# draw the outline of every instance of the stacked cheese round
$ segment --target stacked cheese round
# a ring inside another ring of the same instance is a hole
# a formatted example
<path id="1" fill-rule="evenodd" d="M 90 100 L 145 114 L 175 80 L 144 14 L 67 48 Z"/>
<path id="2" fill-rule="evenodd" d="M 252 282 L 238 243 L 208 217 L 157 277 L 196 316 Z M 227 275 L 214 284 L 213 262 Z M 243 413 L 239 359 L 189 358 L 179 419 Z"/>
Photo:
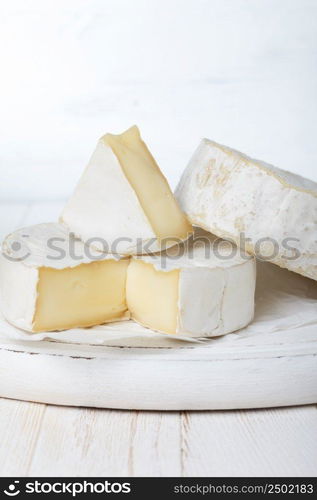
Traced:
<path id="1" fill-rule="evenodd" d="M 227 160 L 229 152 L 208 144 L 194 157 L 193 164 L 186 173 L 177 192 L 181 207 L 174 197 L 166 180 L 140 135 L 138 128 L 134 126 L 120 135 L 107 134 L 99 140 L 96 149 L 73 194 L 63 210 L 60 224 L 42 224 L 17 231 L 6 238 L 0 262 L 0 286 L 3 315 L 15 326 L 33 332 L 60 330 L 78 327 L 86 327 L 131 318 L 147 327 L 165 333 L 198 337 L 212 337 L 235 331 L 247 325 L 253 319 L 256 272 L 254 258 L 239 249 L 235 244 L 216 239 L 209 233 L 200 230 L 193 235 L 193 227 L 184 213 L 198 226 L 205 226 L 224 237 L 232 235 L 233 231 L 218 231 L 218 224 L 212 224 L 213 217 L 218 217 L 219 227 L 226 227 L 235 210 L 239 221 L 241 210 L 238 200 L 240 182 L 236 174 L 236 163 L 240 172 L 239 159 Z M 217 198 L 223 199 L 222 183 L 227 183 L 227 176 L 232 177 L 234 184 L 221 211 L 217 211 Z M 217 155 L 214 163 L 205 165 L 211 154 Z M 257 185 L 256 175 L 251 178 L 254 191 Z M 213 176 L 213 169 L 219 167 L 219 176 Z M 307 227 L 307 240 L 311 241 L 311 230 Z M 208 188 L 211 178 L 213 186 L 211 197 Z M 247 227 L 249 214 L 243 220 Z"/>
<path id="2" fill-rule="evenodd" d="M 198 232 L 185 243 L 173 247 L 166 252 L 130 258 L 96 252 L 72 235 L 64 225 L 51 223 L 38 225 L 22 229 L 8 236 L 4 243 L 0 263 L 0 284 L 2 311 L 7 320 L 15 326 L 32 332 L 49 331 L 91 326 L 131 318 L 147 327 L 165 333 L 198 337 L 207 337 L 220 335 L 234 331 L 245 326 L 252 320 L 254 311 L 255 267 L 254 258 L 241 252 L 234 244 L 220 240 L 203 231 Z"/>

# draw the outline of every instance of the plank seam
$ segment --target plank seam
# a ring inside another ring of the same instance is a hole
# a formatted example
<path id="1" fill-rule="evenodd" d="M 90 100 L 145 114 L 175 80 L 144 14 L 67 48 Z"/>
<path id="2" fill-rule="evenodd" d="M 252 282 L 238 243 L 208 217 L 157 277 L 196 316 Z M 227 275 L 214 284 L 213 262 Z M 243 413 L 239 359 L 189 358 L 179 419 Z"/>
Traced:
<path id="1" fill-rule="evenodd" d="M 228 357 L 220 358 L 198 359 L 161 359 L 160 362 L 210 362 L 237 361 L 261 359 L 279 359 L 288 358 L 309 357 L 307 356 L 315 357 L 317 356 L 317 352 L 315 353 L 294 354 L 290 354 L 275 356 L 270 355 L 264 356 L 245 357 L 237 358 L 232 358 Z M 97 359 L 104 359 L 119 362 L 123 360 L 104 357 L 103 358 L 96 356 L 87 357 L 83 356 L 76 356 L 53 353 L 46 353 L 26 351 L 21 351 L 10 349 L 0 348 L 0 351 L 10 352 L 18 354 L 23 354 L 33 356 L 39 355 L 44 356 L 56 357 L 60 357 L 77 360 L 84 360 L 91 361 Z M 139 362 L 141 360 L 136 358 L 132 358 L 124 361 L 135 361 Z M 142 359 L 143 362 L 152 362 L 157 360 L 151 359 Z"/>

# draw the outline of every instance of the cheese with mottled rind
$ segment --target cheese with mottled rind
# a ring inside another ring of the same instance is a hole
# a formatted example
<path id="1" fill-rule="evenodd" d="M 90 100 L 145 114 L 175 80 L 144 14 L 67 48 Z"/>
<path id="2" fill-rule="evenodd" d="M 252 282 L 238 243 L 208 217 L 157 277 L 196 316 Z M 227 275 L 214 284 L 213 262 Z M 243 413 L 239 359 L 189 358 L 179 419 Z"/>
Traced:
<path id="1" fill-rule="evenodd" d="M 35 332 L 61 330 L 78 327 L 86 327 L 129 318 L 126 301 L 125 289 L 126 285 L 126 273 L 129 259 L 111 255 L 102 255 L 85 246 L 82 242 L 72 238 L 66 227 L 60 224 L 48 223 L 21 229 L 11 234 L 4 240 L 0 262 L 0 287 L 2 310 L 4 317 L 12 324 L 22 329 Z"/>
<path id="2" fill-rule="evenodd" d="M 169 247 L 181 240 L 185 240 L 193 230 L 185 215 L 181 211 L 166 180 L 150 152 L 141 138 L 137 127 L 133 126 L 121 135 L 107 134 L 101 138 L 73 194 L 62 212 L 61 220 L 80 238 L 102 252 L 126 254 L 135 254 L 153 252 Z"/>
<path id="3" fill-rule="evenodd" d="M 216 238 L 204 231 L 199 231 L 186 244 L 174 247 L 163 254 L 133 257 L 129 265 L 127 275 L 127 302 L 132 318 L 139 323 L 154 330 L 170 334 L 185 335 L 193 337 L 213 337 L 229 333 L 244 327 L 252 321 L 254 314 L 254 297 L 256 277 L 255 259 L 241 251 L 236 245 Z"/>
<path id="4" fill-rule="evenodd" d="M 175 193 L 182 209 L 187 215 L 192 224 L 199 226 L 223 238 L 231 239 L 257 257 L 308 277 L 317 280 L 317 183 L 251 158 L 237 151 L 204 138 L 194 154 L 180 181 Z"/>

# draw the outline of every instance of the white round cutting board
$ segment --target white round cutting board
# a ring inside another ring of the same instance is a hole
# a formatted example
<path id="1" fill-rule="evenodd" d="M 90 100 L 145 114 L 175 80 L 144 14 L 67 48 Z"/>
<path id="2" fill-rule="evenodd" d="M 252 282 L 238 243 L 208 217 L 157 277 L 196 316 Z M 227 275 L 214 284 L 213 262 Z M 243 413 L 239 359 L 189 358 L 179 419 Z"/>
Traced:
<path id="1" fill-rule="evenodd" d="M 87 329 L 79 329 L 50 334 L 28 334 L 16 329 L 0 319 L 0 396 L 24 400 L 55 404 L 106 408 L 168 410 L 189 410 L 255 408 L 317 403 L 317 282 L 296 275 L 268 264 L 260 264 L 258 270 L 258 282 L 256 294 L 256 313 L 254 322 L 249 327 L 227 336 L 195 342 L 174 339 L 166 335 L 161 335 L 139 326 L 132 322 L 124 322 Z"/>

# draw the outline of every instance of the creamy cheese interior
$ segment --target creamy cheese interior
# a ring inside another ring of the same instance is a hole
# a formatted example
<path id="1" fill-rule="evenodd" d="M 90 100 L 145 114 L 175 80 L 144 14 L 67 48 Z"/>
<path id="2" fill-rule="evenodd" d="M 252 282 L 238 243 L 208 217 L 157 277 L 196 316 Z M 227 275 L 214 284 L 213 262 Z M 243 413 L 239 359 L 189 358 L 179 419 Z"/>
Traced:
<path id="1" fill-rule="evenodd" d="M 127 302 L 131 317 L 141 324 L 152 329 L 172 334 L 175 334 L 177 330 L 178 306 L 179 270 L 173 270 L 168 272 L 156 270 L 153 265 L 137 259 L 130 261 L 127 274 Z"/>
<path id="2" fill-rule="evenodd" d="M 127 179 L 134 190 L 155 234 L 160 241 L 168 241 L 169 238 L 186 239 L 187 235 L 192 232 L 192 227 L 185 216 L 180 209 L 166 180 L 150 152 L 141 138 L 137 127 L 133 126 L 121 135 L 106 134 L 103 139 L 112 149 L 118 160 Z"/>
<path id="3" fill-rule="evenodd" d="M 128 316 L 125 291 L 126 279 L 126 273 L 129 260 L 123 259 L 119 261 L 111 260 L 96 261 L 85 264 L 81 264 L 76 267 L 61 269 L 56 269 L 45 267 L 39 268 L 39 278 L 37 290 L 38 294 L 33 324 L 33 332 L 60 330 L 78 327 L 86 327 L 118 320 L 123 317 Z"/>

